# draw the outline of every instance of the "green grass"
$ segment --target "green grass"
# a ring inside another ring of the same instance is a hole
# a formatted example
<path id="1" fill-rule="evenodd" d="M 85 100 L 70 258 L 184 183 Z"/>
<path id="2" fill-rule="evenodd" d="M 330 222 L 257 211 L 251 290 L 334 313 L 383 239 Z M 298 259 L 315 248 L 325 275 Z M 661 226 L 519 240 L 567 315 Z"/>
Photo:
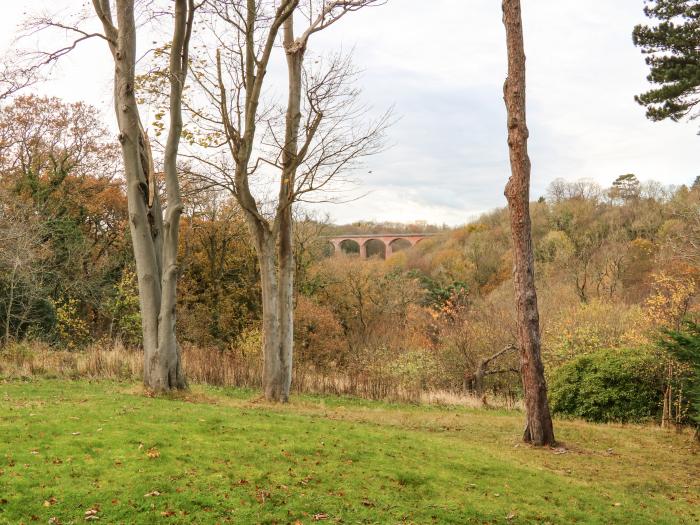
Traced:
<path id="1" fill-rule="evenodd" d="M 44 381 L 0 383 L 0 523 L 85 523 L 85 513 L 93 509 L 100 523 L 337 523 L 601 523 L 648 524 L 697 523 L 700 518 L 700 456 L 689 435 L 678 435 L 651 427 L 603 425 L 556 421 L 556 431 L 566 450 L 534 449 L 520 444 L 522 414 L 454 408 L 393 405 L 341 398 L 296 397 L 289 406 L 273 406 L 255 401 L 255 393 L 197 387 L 181 398 L 148 398 L 133 384 Z"/>

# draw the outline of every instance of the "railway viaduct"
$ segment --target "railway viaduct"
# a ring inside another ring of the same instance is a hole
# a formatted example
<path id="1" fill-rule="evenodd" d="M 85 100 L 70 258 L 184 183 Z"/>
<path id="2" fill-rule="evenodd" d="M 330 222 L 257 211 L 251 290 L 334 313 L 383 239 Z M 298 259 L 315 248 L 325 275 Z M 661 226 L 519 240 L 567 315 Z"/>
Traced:
<path id="1" fill-rule="evenodd" d="M 362 260 L 372 256 L 377 255 L 383 258 L 388 258 L 394 253 L 414 246 L 423 240 L 437 234 L 429 233 L 420 234 L 408 233 L 404 234 L 394 233 L 377 234 L 341 235 L 326 238 L 329 243 L 333 245 L 335 256 L 343 253 L 350 254 L 358 254 Z"/>

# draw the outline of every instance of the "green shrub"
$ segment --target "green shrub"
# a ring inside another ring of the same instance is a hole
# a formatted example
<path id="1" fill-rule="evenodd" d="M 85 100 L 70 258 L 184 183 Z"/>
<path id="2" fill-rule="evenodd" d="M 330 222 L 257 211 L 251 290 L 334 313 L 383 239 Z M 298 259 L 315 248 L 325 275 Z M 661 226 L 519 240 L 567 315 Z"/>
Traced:
<path id="1" fill-rule="evenodd" d="M 439 374 L 438 364 L 433 354 L 424 350 L 411 350 L 401 354 L 394 360 L 389 362 L 386 370 L 388 376 L 404 389 L 411 390 L 418 392 L 428 389 L 430 384 Z"/>
<path id="2" fill-rule="evenodd" d="M 554 372 L 550 385 L 550 398 L 553 412 L 557 414 L 578 417 L 594 422 L 639 422 L 657 417 L 660 412 L 660 403 L 663 392 L 663 360 L 656 354 L 646 349 L 605 349 L 581 356 L 560 367 Z"/>

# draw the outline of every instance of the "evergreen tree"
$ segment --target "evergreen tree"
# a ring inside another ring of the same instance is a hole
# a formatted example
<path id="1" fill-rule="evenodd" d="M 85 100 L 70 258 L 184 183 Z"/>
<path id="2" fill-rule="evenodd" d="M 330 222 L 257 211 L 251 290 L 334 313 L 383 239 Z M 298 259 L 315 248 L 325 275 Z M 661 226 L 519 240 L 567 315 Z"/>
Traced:
<path id="1" fill-rule="evenodd" d="M 693 110 L 700 101 L 700 0 L 645 0 L 644 14 L 654 21 L 656 25 L 637 25 L 633 31 L 633 41 L 646 57 L 646 62 L 650 69 L 648 80 L 657 87 L 635 97 L 636 101 L 647 108 L 647 118 L 656 121 L 668 119 L 677 121 L 687 116 L 694 117 Z"/>
<path id="2" fill-rule="evenodd" d="M 639 197 L 641 186 L 640 182 L 634 174 L 629 173 L 629 174 L 620 175 L 612 184 L 610 191 L 611 198 L 626 201 Z"/>
<path id="3" fill-rule="evenodd" d="M 700 190 L 700 174 L 698 177 L 697 175 L 691 187 L 691 191 L 695 191 Z"/>

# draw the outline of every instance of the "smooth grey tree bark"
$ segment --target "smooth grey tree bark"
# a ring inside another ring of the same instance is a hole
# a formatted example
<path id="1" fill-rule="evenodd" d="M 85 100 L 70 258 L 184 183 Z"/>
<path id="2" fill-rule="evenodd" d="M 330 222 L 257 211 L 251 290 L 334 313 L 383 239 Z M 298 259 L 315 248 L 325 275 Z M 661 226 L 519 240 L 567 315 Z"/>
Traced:
<path id="1" fill-rule="evenodd" d="M 137 37 L 134 0 L 115 0 L 116 24 L 113 17 L 109 0 L 93 0 L 94 9 L 103 26 L 105 36 L 114 60 L 114 91 L 115 107 L 127 186 L 129 220 L 138 280 L 144 351 L 144 385 L 155 391 L 187 388 L 181 364 L 181 355 L 175 332 L 178 267 L 177 262 L 179 222 L 183 207 L 180 192 L 177 168 L 178 149 L 182 130 L 182 96 L 188 69 L 188 52 L 196 7 L 193 0 L 175 0 L 174 25 L 169 67 L 170 99 L 170 123 L 165 152 L 164 164 L 167 207 L 164 215 L 156 182 L 152 150 L 147 136 L 141 123 L 135 92 L 136 43 Z"/>

